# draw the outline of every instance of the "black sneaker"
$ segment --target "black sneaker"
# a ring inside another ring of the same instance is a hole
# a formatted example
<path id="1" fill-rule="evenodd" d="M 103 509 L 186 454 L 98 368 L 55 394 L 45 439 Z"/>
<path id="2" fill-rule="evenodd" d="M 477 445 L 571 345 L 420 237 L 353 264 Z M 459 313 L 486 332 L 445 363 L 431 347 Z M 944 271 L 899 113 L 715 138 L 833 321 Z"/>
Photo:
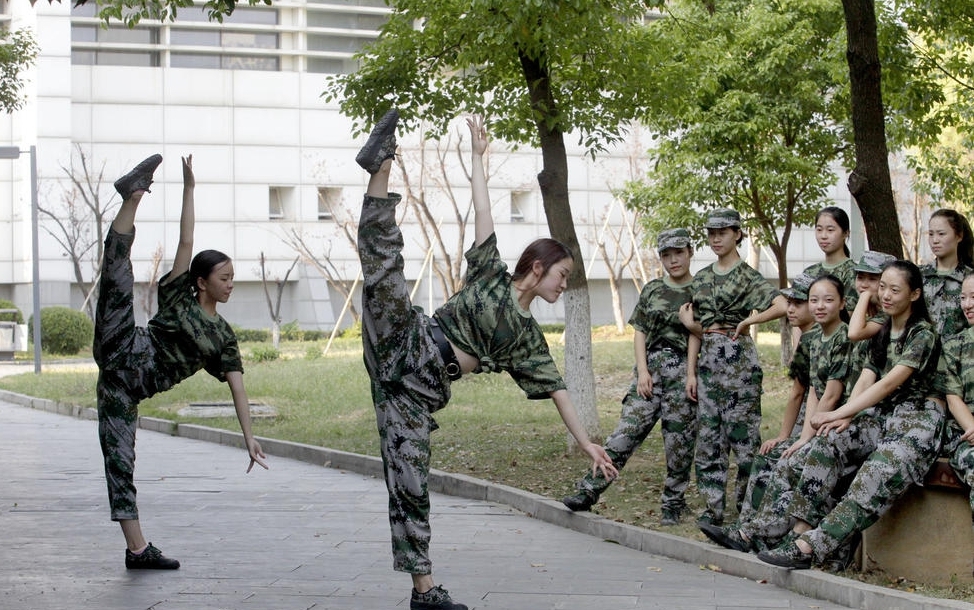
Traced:
<path id="1" fill-rule="evenodd" d="M 165 557 L 158 548 L 154 547 L 151 542 L 140 554 L 135 554 L 126 548 L 125 559 L 125 564 L 127 569 L 145 569 L 168 570 L 174 570 L 179 568 L 181 564 L 177 560 Z"/>
<path id="2" fill-rule="evenodd" d="M 395 132 L 400 114 L 395 107 L 385 113 L 372 130 L 366 143 L 361 149 L 355 159 L 358 164 L 370 174 L 374 174 L 378 171 L 385 160 L 394 157 L 396 146 Z"/>
<path id="3" fill-rule="evenodd" d="M 791 569 L 810 569 L 813 556 L 811 553 L 807 554 L 801 551 L 795 542 L 786 540 L 785 542 L 774 549 L 758 553 L 758 558 L 766 563 L 780 567 Z"/>
<path id="4" fill-rule="evenodd" d="M 713 542 L 725 548 L 746 553 L 752 551 L 752 546 L 749 541 L 745 540 L 741 534 L 738 528 L 734 525 L 722 527 L 709 524 L 698 524 L 699 529 Z"/>
<path id="5" fill-rule="evenodd" d="M 682 516 L 686 511 L 686 505 L 682 506 L 678 506 L 674 507 L 670 506 L 665 506 L 661 507 L 661 515 L 660 524 L 663 526 L 672 526 L 677 525 L 681 522 Z"/>
<path id="6" fill-rule="evenodd" d="M 413 588 L 410 603 L 410 610 L 468 610 L 468 606 L 454 602 L 447 591 L 441 586 L 436 586 L 424 593 L 419 593 Z"/>
<path id="7" fill-rule="evenodd" d="M 582 491 L 574 495 L 563 498 L 562 503 L 573 512 L 587 511 L 598 501 L 598 497 L 588 492 Z"/>
<path id="8" fill-rule="evenodd" d="M 149 192 L 149 187 L 153 182 L 152 178 L 155 170 L 162 161 L 162 155 L 156 154 L 149 157 L 140 163 L 133 169 L 125 175 L 114 182 L 114 187 L 124 200 L 128 199 L 134 192 L 141 190 Z"/>

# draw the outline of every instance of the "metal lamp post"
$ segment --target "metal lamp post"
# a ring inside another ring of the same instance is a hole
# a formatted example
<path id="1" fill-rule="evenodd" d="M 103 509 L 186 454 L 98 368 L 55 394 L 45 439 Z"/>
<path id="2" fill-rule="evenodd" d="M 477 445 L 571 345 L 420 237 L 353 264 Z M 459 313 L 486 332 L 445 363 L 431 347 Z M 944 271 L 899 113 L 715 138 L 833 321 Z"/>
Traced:
<path id="1" fill-rule="evenodd" d="M 23 151 L 15 146 L 0 146 L 0 159 L 18 159 L 23 152 L 30 152 L 31 205 L 32 253 L 33 315 L 34 373 L 41 374 L 41 355 L 39 261 L 38 216 L 37 171 L 36 146 L 31 145 L 28 151 Z"/>

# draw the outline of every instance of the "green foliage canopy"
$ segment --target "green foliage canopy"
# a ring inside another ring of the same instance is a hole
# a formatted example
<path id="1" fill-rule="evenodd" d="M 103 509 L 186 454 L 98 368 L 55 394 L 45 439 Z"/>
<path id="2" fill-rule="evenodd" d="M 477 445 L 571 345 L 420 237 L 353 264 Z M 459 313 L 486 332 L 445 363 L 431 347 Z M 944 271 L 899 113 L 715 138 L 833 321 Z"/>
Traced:
<path id="1" fill-rule="evenodd" d="M 21 30 L 11 31 L 5 28 L 0 28 L 0 109 L 7 113 L 13 112 L 21 107 L 24 102 L 24 92 L 25 82 L 22 77 L 22 72 L 32 65 L 37 55 L 38 47 L 31 34 L 28 30 Z"/>

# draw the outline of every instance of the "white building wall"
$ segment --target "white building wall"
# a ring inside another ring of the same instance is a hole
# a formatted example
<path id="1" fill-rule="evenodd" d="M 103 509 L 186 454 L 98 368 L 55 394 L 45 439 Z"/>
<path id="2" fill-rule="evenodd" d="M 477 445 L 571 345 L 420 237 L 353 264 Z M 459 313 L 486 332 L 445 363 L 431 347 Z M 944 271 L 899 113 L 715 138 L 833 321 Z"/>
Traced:
<path id="1" fill-rule="evenodd" d="M 38 3 L 32 8 L 26 0 L 12 0 L 10 24 L 34 28 L 42 50 L 31 78 L 27 107 L 0 120 L 0 145 L 37 146 L 41 206 L 57 206 L 67 181 L 64 168 L 78 167 L 78 148 L 96 171 L 105 171 L 99 195 L 119 203 L 111 183 L 142 159 L 158 151 L 164 158 L 151 191 L 141 203 L 133 262 L 137 282 L 148 281 L 153 252 L 162 247 L 164 266 L 170 263 L 176 246 L 181 198 L 181 155 L 192 154 L 196 178 L 196 247 L 220 249 L 233 256 L 237 280 L 234 296 L 220 313 L 241 327 L 269 327 L 269 315 L 260 281 L 259 258 L 265 254 L 270 278 L 282 277 L 297 254 L 282 238 L 290 230 L 300 231 L 352 281 L 360 270 L 354 248 L 338 235 L 334 222 L 318 218 L 318 187 L 339 188 L 350 214 L 356 214 L 367 176 L 353 161 L 363 137 L 351 138 L 351 122 L 319 97 L 327 75 L 298 71 L 260 71 L 177 68 L 104 65 L 72 65 L 70 3 Z M 594 247 L 613 201 L 611 190 L 638 176 L 647 137 L 637 132 L 624 144 L 592 161 L 568 135 L 572 210 L 592 289 L 593 323 L 612 323 L 606 270 Z M 496 141 L 489 161 L 491 197 L 503 254 L 512 266 L 524 245 L 548 232 L 536 177 L 541 168 L 541 156 L 532 150 L 508 151 Z M 30 193 L 27 154 L 16 161 L 0 160 L 0 298 L 10 298 L 25 312 L 31 309 Z M 303 328 L 331 329 L 343 308 L 343 300 L 310 265 L 300 263 L 288 280 L 281 311 L 283 322 L 298 321 Z M 63 248 L 45 231 L 53 222 L 42 218 L 40 257 L 42 305 L 82 306 L 82 298 Z M 413 216 L 405 215 L 406 269 L 408 278 L 418 279 L 425 254 Z M 813 236 L 808 230 L 793 233 L 790 276 L 821 257 Z M 461 202 L 469 201 L 469 189 L 458 162 L 449 156 L 450 180 Z M 282 194 L 283 218 L 271 220 L 269 210 L 271 188 Z M 628 279 L 624 284 L 624 316 L 629 315 L 639 293 Z M 544 304 L 535 313 L 543 321 L 561 320 L 563 308 Z M 416 135 L 406 133 L 401 139 L 403 154 L 410 159 L 420 144 Z M 421 285 L 416 304 L 436 307 L 441 300 Z M 458 229 L 445 208 L 440 208 L 445 236 L 454 239 Z M 523 220 L 511 220 L 511 192 L 519 192 Z M 845 186 L 837 186 L 835 195 L 844 209 L 850 208 Z M 771 279 L 778 273 L 765 255 L 760 270 Z M 709 251 L 696 254 L 695 270 L 712 261 Z M 284 35 L 298 39 L 303 35 L 299 23 Z M 430 187 L 426 193 L 433 202 L 444 198 Z M 300 58 L 281 63 L 284 68 L 307 61 Z M 458 122 L 454 133 L 465 133 L 466 127 Z M 282 22 L 293 21 L 296 15 L 288 12 Z M 619 222 L 617 208 L 609 216 Z"/>

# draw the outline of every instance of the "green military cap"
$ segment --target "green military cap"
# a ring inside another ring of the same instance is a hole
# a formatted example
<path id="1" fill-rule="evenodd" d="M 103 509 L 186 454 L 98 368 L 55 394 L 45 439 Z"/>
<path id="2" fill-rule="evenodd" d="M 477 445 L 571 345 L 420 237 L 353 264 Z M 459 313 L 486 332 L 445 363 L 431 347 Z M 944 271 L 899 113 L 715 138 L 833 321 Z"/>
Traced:
<path id="1" fill-rule="evenodd" d="M 688 230 L 684 228 L 674 228 L 660 232 L 657 237 L 657 250 L 660 254 L 665 250 L 671 248 L 684 248 L 691 245 L 691 238 Z"/>
<path id="2" fill-rule="evenodd" d="M 792 280 L 791 286 L 780 290 L 781 294 L 790 299 L 808 301 L 810 285 L 817 279 L 804 271 Z"/>
<path id="3" fill-rule="evenodd" d="M 897 259 L 889 254 L 873 251 L 864 251 L 859 261 L 852 269 L 859 274 L 859 272 L 880 275 L 886 267 Z"/>
<path id="4" fill-rule="evenodd" d="M 718 229 L 730 227 L 740 228 L 742 226 L 740 214 L 735 210 L 724 208 L 711 211 L 708 215 L 705 228 L 710 229 Z"/>

